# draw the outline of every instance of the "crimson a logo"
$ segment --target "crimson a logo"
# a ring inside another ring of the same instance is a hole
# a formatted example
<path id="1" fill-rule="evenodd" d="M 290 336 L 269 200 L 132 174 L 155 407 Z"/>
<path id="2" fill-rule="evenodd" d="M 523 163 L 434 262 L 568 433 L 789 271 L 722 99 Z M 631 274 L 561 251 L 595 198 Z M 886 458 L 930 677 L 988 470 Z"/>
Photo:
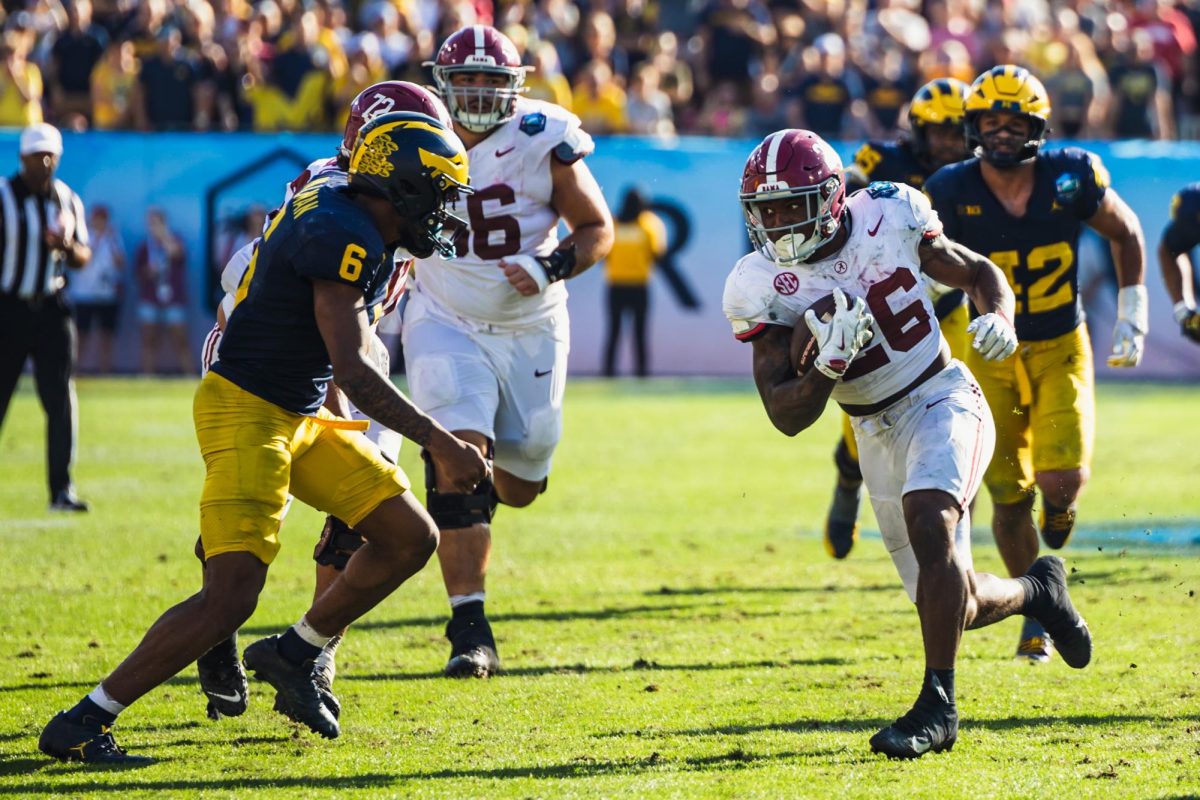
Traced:
<path id="1" fill-rule="evenodd" d="M 781 272 L 774 279 L 774 287 L 780 294 L 787 295 L 792 295 L 799 289 L 799 280 L 797 276 L 790 272 Z"/>

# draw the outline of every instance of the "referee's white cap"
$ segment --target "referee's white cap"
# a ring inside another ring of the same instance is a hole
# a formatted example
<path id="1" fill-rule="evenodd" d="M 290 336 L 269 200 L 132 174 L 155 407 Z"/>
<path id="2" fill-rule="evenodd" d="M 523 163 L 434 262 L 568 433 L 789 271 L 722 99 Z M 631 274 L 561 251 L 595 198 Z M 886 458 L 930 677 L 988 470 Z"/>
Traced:
<path id="1" fill-rule="evenodd" d="M 61 156 L 63 149 L 62 136 L 58 129 L 52 125 L 45 123 L 38 123 L 25 128 L 21 133 L 19 145 L 19 151 L 21 156 L 39 153 L 48 153 Z"/>

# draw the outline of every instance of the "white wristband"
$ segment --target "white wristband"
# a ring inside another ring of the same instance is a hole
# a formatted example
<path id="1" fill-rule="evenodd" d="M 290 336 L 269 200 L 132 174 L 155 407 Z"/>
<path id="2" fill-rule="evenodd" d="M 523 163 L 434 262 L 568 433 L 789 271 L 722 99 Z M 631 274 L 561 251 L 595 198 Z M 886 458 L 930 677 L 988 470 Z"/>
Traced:
<path id="1" fill-rule="evenodd" d="M 1178 324 L 1182 324 L 1193 311 L 1184 300 L 1174 304 L 1173 310 L 1175 319 Z"/>
<path id="2" fill-rule="evenodd" d="M 1118 292 L 1117 313 L 1119 319 L 1129 322 L 1138 332 L 1144 334 L 1149 330 L 1148 311 L 1148 294 L 1144 285 L 1137 284 L 1120 288 Z"/>

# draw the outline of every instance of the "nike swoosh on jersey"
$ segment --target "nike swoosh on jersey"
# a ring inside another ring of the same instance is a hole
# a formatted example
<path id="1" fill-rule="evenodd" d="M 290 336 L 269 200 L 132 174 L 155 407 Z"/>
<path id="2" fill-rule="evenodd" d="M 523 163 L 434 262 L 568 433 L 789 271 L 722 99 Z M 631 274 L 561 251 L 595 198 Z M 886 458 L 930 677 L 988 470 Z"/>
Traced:
<path id="1" fill-rule="evenodd" d="M 230 695 L 226 695 L 213 691 L 207 691 L 205 693 L 214 698 L 231 702 L 240 702 L 242 698 L 239 692 L 235 692 Z"/>
<path id="2" fill-rule="evenodd" d="M 502 157 L 513 151 L 515 149 L 515 145 L 509 147 L 505 149 L 498 149 L 495 153 L 496 158 Z"/>
<path id="3" fill-rule="evenodd" d="M 882 222 L 883 217 L 882 214 L 874 227 L 868 230 L 868 234 L 872 237 L 876 236 Z"/>
<path id="4" fill-rule="evenodd" d="M 552 372 L 552 368 L 544 371 L 536 370 L 535 368 L 534 377 L 542 377 L 548 375 Z"/>

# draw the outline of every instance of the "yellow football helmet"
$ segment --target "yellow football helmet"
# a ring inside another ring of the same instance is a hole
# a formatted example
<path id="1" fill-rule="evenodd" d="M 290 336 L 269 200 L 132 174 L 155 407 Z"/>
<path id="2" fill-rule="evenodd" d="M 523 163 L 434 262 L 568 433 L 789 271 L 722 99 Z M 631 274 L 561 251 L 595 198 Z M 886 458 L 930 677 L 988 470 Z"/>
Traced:
<path id="1" fill-rule="evenodd" d="M 998 167 L 1014 166 L 1034 158 L 1043 143 L 1051 110 L 1048 94 L 1042 83 L 1028 69 L 1011 64 L 996 66 L 978 76 L 972 84 L 965 101 L 965 123 L 969 147 L 979 148 L 980 157 Z M 988 150 L 978 132 L 978 118 L 985 112 L 1005 112 L 1023 116 L 1031 122 L 1031 133 L 1027 141 L 1017 154 L 1001 153 Z"/>
<path id="2" fill-rule="evenodd" d="M 912 133 L 911 137 L 912 151 L 919 160 L 928 164 L 931 160 L 931 152 L 927 131 L 928 127 L 933 126 L 953 128 L 962 131 L 964 122 L 965 100 L 970 87 L 962 81 L 952 78 L 938 78 L 924 85 L 916 92 L 909 104 L 908 117 Z M 965 143 L 957 161 L 967 157 Z M 929 166 L 942 166 L 939 162 Z"/>

